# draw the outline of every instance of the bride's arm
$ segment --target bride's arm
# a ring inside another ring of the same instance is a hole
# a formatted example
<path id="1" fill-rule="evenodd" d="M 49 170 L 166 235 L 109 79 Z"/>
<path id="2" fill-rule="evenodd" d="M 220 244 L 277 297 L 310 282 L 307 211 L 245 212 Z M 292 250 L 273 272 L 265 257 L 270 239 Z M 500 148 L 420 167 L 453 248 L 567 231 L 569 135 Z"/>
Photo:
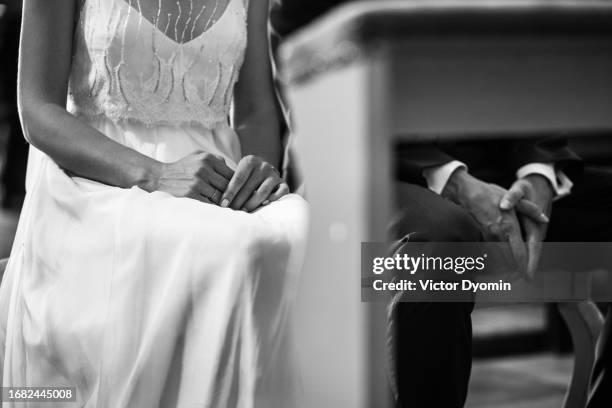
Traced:
<path id="1" fill-rule="evenodd" d="M 282 148 L 281 143 L 279 113 L 276 103 L 269 50 L 268 28 L 269 0 L 250 0 L 248 14 L 248 43 L 244 62 L 235 91 L 234 124 L 240 139 L 244 156 L 251 155 L 259 156 L 276 167 L 280 165 Z"/>
<path id="2" fill-rule="evenodd" d="M 279 198 L 288 192 L 288 188 L 281 178 L 276 168 L 280 166 L 282 158 L 280 115 L 274 88 L 269 50 L 268 24 L 269 8 L 269 0 L 250 0 L 248 14 L 248 43 L 245 59 L 235 91 L 234 124 L 240 140 L 244 158 L 240 162 L 223 198 L 222 206 L 228 205 L 232 208 L 253 211 L 261 205 Z"/>
<path id="3" fill-rule="evenodd" d="M 51 5 L 49 0 L 25 0 L 23 11 L 23 27 L 20 47 L 18 93 L 20 114 L 26 137 L 30 143 L 51 157 L 58 165 L 74 174 L 110 185 L 127 188 L 138 186 L 148 191 L 163 190 L 178 196 L 186 196 L 207 201 L 203 196 L 211 187 L 196 176 L 203 167 L 220 166 L 212 156 L 203 154 L 191 156 L 176 163 L 166 165 L 119 144 L 68 113 L 65 108 L 72 54 L 74 19 L 78 0 L 54 0 Z M 228 186 L 226 181 L 220 184 Z M 226 173 L 228 179 L 232 176 Z"/>
<path id="4" fill-rule="evenodd" d="M 155 161 L 115 142 L 69 114 L 65 109 L 72 52 L 73 21 L 77 0 L 55 0 L 51 6 L 48 0 L 26 0 L 24 4 L 23 17 L 23 25 L 20 48 L 18 93 L 20 113 L 26 137 L 30 143 L 50 156 L 59 165 L 75 174 L 116 186 L 127 187 L 137 185 L 150 190 L 155 166 Z"/>

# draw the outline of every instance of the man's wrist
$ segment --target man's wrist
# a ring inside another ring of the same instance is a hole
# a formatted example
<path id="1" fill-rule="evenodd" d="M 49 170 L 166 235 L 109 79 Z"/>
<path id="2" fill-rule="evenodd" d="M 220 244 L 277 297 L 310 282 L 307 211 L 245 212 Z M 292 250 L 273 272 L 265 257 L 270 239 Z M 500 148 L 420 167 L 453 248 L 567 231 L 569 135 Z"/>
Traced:
<path id="1" fill-rule="evenodd" d="M 437 194 L 441 195 L 448 180 L 455 170 L 459 168 L 463 168 L 467 169 L 467 166 L 463 162 L 456 160 L 452 160 L 448 162 L 440 165 L 428 167 L 423 170 L 422 174 L 426 181 L 429 189 Z"/>
<path id="2" fill-rule="evenodd" d="M 459 197 L 464 186 L 472 176 L 468 172 L 465 167 L 458 167 L 451 175 L 448 180 L 441 193 L 442 196 L 456 203 L 460 202 L 459 201 Z"/>
<path id="3" fill-rule="evenodd" d="M 553 198 L 558 199 L 569 194 L 570 194 L 573 184 L 569 178 L 565 175 L 563 171 L 556 168 L 554 163 L 545 163 L 533 162 L 525 165 L 519 168 L 516 173 L 517 179 L 524 179 L 530 175 L 539 175 L 547 179 L 553 191 Z"/>

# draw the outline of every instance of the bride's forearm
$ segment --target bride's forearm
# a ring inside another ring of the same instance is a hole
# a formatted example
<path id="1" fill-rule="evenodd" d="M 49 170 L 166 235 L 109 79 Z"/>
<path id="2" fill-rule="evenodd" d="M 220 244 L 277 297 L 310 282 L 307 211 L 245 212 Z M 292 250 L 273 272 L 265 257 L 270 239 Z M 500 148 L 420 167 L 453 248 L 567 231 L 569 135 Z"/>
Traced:
<path id="1" fill-rule="evenodd" d="M 253 115 L 243 122 L 237 124 L 236 130 L 239 136 L 241 143 L 243 156 L 252 155 L 259 156 L 278 169 L 281 165 L 282 157 L 282 149 L 280 131 L 280 124 L 277 112 L 273 110 Z"/>
<path id="2" fill-rule="evenodd" d="M 244 156 L 251 155 L 258 156 L 278 169 L 281 165 L 282 155 L 282 143 L 280 131 L 280 111 L 275 90 L 268 32 L 269 6 L 270 0 L 248 2 L 248 43 L 238 81 L 235 88 L 234 109 L 234 124 L 241 140 L 242 152 Z"/>
<path id="3" fill-rule="evenodd" d="M 95 129 L 76 118 L 59 105 L 52 103 L 39 103 L 25 100 L 20 103 L 22 119 L 26 136 L 33 145 L 53 159 L 58 165 L 72 174 L 122 188 L 128 188 L 138 186 L 148 191 L 156 190 L 156 177 L 160 170 L 161 163 L 116 142 Z"/>

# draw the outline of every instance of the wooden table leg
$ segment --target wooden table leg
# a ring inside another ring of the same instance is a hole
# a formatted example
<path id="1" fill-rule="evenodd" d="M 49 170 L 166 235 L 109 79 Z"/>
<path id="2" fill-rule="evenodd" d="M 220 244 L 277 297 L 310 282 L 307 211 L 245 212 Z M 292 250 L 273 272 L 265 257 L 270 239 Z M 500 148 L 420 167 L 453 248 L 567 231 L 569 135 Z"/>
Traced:
<path id="1" fill-rule="evenodd" d="M 588 400 L 590 388 L 591 378 L 596 357 L 596 349 L 597 341 L 603 325 L 603 318 L 595 303 L 588 301 L 578 302 L 558 303 L 557 306 L 569 328 L 571 335 L 574 348 L 574 366 L 570 385 L 566 394 L 564 404 L 564 408 L 584 408 Z"/>

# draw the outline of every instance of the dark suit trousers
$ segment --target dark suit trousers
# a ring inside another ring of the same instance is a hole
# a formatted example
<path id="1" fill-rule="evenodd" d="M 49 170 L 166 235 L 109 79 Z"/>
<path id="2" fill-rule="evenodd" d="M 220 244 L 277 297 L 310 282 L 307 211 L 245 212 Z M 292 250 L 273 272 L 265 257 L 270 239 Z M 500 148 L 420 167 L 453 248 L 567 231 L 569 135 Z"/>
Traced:
<path id="1" fill-rule="evenodd" d="M 401 302 L 396 310 L 396 370 L 399 401 L 403 408 L 449 408 L 462 407 L 466 399 L 471 366 L 472 331 L 470 314 L 473 309 L 473 303 L 419 303 Z M 555 202 L 547 237 L 548 241 L 612 241 L 612 172 L 587 168 L 579 179 L 575 180 L 572 194 Z M 405 183 L 397 183 L 397 197 L 402 214 L 392 229 L 393 236 L 400 237 L 410 233 L 413 240 L 436 242 L 477 242 L 483 239 L 481 231 L 472 217 L 460 207 L 421 186 Z M 610 392 L 604 396 L 605 386 L 599 395 L 609 403 Z M 603 380 L 610 382 L 610 371 Z M 496 180 L 486 180 L 492 182 L 500 182 Z"/>

